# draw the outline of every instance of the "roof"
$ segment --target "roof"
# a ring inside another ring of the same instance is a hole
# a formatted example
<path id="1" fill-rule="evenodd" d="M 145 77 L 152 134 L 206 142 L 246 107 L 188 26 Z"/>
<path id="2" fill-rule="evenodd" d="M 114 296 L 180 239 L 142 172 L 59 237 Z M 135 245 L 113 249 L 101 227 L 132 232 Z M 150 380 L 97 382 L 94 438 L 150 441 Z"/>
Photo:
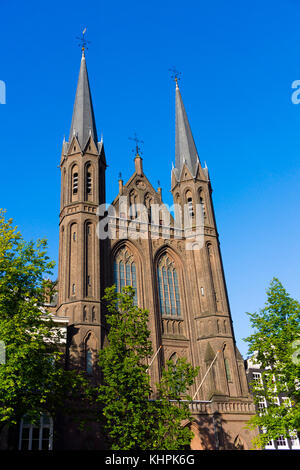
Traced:
<path id="1" fill-rule="evenodd" d="M 183 165 L 186 164 L 194 178 L 196 175 L 198 162 L 200 163 L 196 147 L 188 119 L 179 88 L 176 82 L 176 99 L 175 103 L 176 115 L 176 120 L 175 127 L 176 125 L 175 146 L 175 165 L 174 172 L 177 180 L 179 179 Z"/>
<path id="2" fill-rule="evenodd" d="M 82 149 L 85 146 L 89 137 L 92 136 L 96 144 L 98 141 L 95 120 L 88 76 L 86 62 L 84 52 L 82 56 L 77 87 L 74 106 L 71 126 L 69 140 L 70 143 L 75 134 Z"/>

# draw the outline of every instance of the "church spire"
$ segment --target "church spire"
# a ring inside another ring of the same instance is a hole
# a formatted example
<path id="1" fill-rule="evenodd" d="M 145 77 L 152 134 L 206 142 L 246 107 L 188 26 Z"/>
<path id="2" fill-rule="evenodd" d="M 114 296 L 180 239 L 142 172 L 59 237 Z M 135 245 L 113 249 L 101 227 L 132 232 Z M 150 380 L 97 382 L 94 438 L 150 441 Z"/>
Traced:
<path id="1" fill-rule="evenodd" d="M 79 75 L 74 106 L 71 126 L 69 140 L 70 143 L 75 134 L 82 149 L 83 149 L 86 144 L 89 137 L 91 136 L 97 145 L 98 140 L 96 128 L 93 108 L 89 83 L 85 55 L 83 46 L 82 51 L 82 55 Z"/>
<path id="2" fill-rule="evenodd" d="M 178 84 L 178 80 L 176 80 L 176 99 L 175 103 L 176 113 L 175 156 L 175 167 L 173 171 L 175 170 L 176 179 L 179 180 L 182 168 L 185 162 L 193 177 L 196 177 L 197 167 L 199 162 L 199 158 L 185 109 Z"/>

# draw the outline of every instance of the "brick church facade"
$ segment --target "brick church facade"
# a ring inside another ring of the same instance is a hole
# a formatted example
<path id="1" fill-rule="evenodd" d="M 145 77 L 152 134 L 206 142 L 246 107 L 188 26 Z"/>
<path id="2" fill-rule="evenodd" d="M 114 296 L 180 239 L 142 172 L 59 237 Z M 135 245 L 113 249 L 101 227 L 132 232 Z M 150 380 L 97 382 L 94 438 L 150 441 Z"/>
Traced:
<path id="1" fill-rule="evenodd" d="M 191 406 L 194 421 L 192 427 L 195 436 L 192 442 L 192 449 L 250 449 L 253 433 L 244 427 L 255 411 L 247 383 L 243 359 L 236 346 L 232 324 L 213 205 L 211 184 L 207 168 L 201 166 L 179 88 L 176 80 L 176 145 L 175 166 L 172 170 L 171 187 L 174 203 L 183 213 L 187 210 L 190 222 L 188 230 L 176 225 L 176 221 L 163 205 L 161 189 L 155 189 L 144 174 L 142 161 L 137 148 L 132 177 L 125 183 L 119 179 L 119 193 L 111 204 L 113 212 L 109 219 L 109 226 L 114 237 L 99 237 L 99 223 L 105 215 L 97 209 L 106 202 L 106 159 L 103 142 L 98 139 L 85 58 L 83 50 L 69 140 L 64 141 L 61 158 L 61 200 L 59 234 L 59 267 L 56 315 L 68 320 L 67 358 L 70 363 L 97 375 L 97 351 L 104 346 L 106 337 L 105 314 L 101 300 L 105 288 L 115 283 L 118 289 L 125 285 L 132 285 L 136 292 L 137 305 L 150 311 L 149 327 L 154 351 L 158 353 L 150 369 L 152 385 L 159 381 L 162 368 L 166 360 L 184 357 L 201 369 L 190 394 L 195 397 Z M 151 208 L 156 205 L 163 209 L 156 222 L 151 224 Z M 146 216 L 143 220 L 137 218 L 139 204 L 146 208 Z M 196 216 L 196 210 L 201 207 L 200 224 Z M 167 228 L 164 216 L 171 221 Z"/>

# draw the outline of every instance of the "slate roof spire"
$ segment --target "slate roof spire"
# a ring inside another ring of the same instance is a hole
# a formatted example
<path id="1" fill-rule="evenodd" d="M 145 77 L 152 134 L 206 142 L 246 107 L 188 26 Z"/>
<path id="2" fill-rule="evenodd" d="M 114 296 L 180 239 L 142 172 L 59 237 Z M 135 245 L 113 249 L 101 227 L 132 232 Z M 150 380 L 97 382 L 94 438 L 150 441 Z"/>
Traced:
<path id="1" fill-rule="evenodd" d="M 177 80 L 176 81 L 176 90 L 175 107 L 176 111 L 175 126 L 176 130 L 175 131 L 175 171 L 176 179 L 179 180 L 182 168 L 185 162 L 193 177 L 196 177 L 197 167 L 200 162 L 193 136 L 183 102 Z"/>
<path id="2" fill-rule="evenodd" d="M 77 87 L 74 106 L 71 126 L 69 140 L 70 143 L 73 136 L 76 135 L 82 149 L 84 148 L 90 136 L 92 136 L 96 145 L 98 141 L 97 133 L 93 108 L 88 76 L 84 48 L 82 48 L 82 56 Z"/>

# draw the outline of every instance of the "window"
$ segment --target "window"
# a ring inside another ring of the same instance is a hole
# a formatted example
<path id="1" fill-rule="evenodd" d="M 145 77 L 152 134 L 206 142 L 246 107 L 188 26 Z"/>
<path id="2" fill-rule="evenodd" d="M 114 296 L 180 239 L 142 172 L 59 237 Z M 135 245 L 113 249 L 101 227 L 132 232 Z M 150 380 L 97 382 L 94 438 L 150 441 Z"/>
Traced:
<path id="1" fill-rule="evenodd" d="M 200 196 L 200 204 L 202 212 L 204 218 L 206 217 L 205 206 L 203 199 L 204 198 Z"/>
<path id="2" fill-rule="evenodd" d="M 91 174 L 89 171 L 87 174 L 87 192 L 89 195 L 92 191 L 92 179 Z"/>
<path id="3" fill-rule="evenodd" d="M 137 289 L 136 270 L 136 266 L 133 257 L 126 247 L 120 250 L 115 258 L 114 265 L 114 282 L 116 286 L 117 291 L 121 292 L 123 287 L 128 286 L 132 286 L 135 292 L 134 303 L 137 306 Z"/>
<path id="4" fill-rule="evenodd" d="M 190 216 L 193 217 L 194 215 L 193 206 L 193 202 L 191 197 L 189 197 L 187 198 L 188 206 L 188 211 Z"/>
<path id="5" fill-rule="evenodd" d="M 88 375 L 92 375 L 93 373 L 93 358 L 92 351 L 89 349 L 87 349 L 86 352 L 86 371 Z"/>
<path id="6" fill-rule="evenodd" d="M 95 322 L 96 320 L 95 306 L 94 308 L 93 306 L 92 311 L 92 322 Z"/>
<path id="7" fill-rule="evenodd" d="M 292 405 L 291 401 L 289 397 L 282 397 L 282 404 L 283 404 L 288 408 L 292 407 Z"/>
<path id="8" fill-rule="evenodd" d="M 75 284 L 72 284 L 72 295 L 75 295 Z"/>
<path id="9" fill-rule="evenodd" d="M 194 217 L 194 213 L 193 200 L 192 193 L 189 189 L 186 193 L 185 197 L 186 199 L 188 214 L 190 218 L 192 218 Z"/>
<path id="10" fill-rule="evenodd" d="M 87 164 L 85 167 L 85 196 L 86 200 L 90 200 L 92 198 L 88 196 L 90 196 L 92 195 L 93 177 L 93 169 L 91 164 Z"/>
<path id="11" fill-rule="evenodd" d="M 181 317 L 181 309 L 179 288 L 177 272 L 175 268 L 174 261 L 170 259 L 166 254 L 160 260 L 158 266 L 158 283 L 159 293 L 160 311 L 162 316 L 170 316 Z"/>
<path id="12" fill-rule="evenodd" d="M 261 386 L 262 384 L 262 374 L 259 372 L 253 372 L 252 377 L 253 382 L 255 386 Z"/>
<path id="13" fill-rule="evenodd" d="M 275 441 L 278 447 L 286 447 L 288 446 L 287 441 L 287 439 L 282 436 L 280 436 L 275 440 L 277 441 Z"/>
<path id="14" fill-rule="evenodd" d="M 229 361 L 226 357 L 225 361 L 225 365 L 226 377 L 229 382 L 233 381 L 231 379 L 230 367 L 229 364 Z"/>
<path id="15" fill-rule="evenodd" d="M 19 450 L 52 450 L 53 446 L 53 420 L 50 416 L 46 414 L 42 414 L 39 421 L 35 423 L 30 422 L 30 421 L 25 415 L 21 420 L 20 426 L 19 443 Z"/>
<path id="16" fill-rule="evenodd" d="M 265 413 L 266 412 L 267 404 L 265 397 L 260 397 L 257 404 L 257 407 L 260 415 Z"/>
<path id="17" fill-rule="evenodd" d="M 74 195 L 78 193 L 78 173 L 76 172 L 74 173 L 73 174 L 72 191 Z"/>
<path id="18" fill-rule="evenodd" d="M 297 433 L 297 431 L 295 430 L 290 433 L 291 444 L 292 448 L 296 448 L 299 449 L 300 447 L 300 443 Z"/>

